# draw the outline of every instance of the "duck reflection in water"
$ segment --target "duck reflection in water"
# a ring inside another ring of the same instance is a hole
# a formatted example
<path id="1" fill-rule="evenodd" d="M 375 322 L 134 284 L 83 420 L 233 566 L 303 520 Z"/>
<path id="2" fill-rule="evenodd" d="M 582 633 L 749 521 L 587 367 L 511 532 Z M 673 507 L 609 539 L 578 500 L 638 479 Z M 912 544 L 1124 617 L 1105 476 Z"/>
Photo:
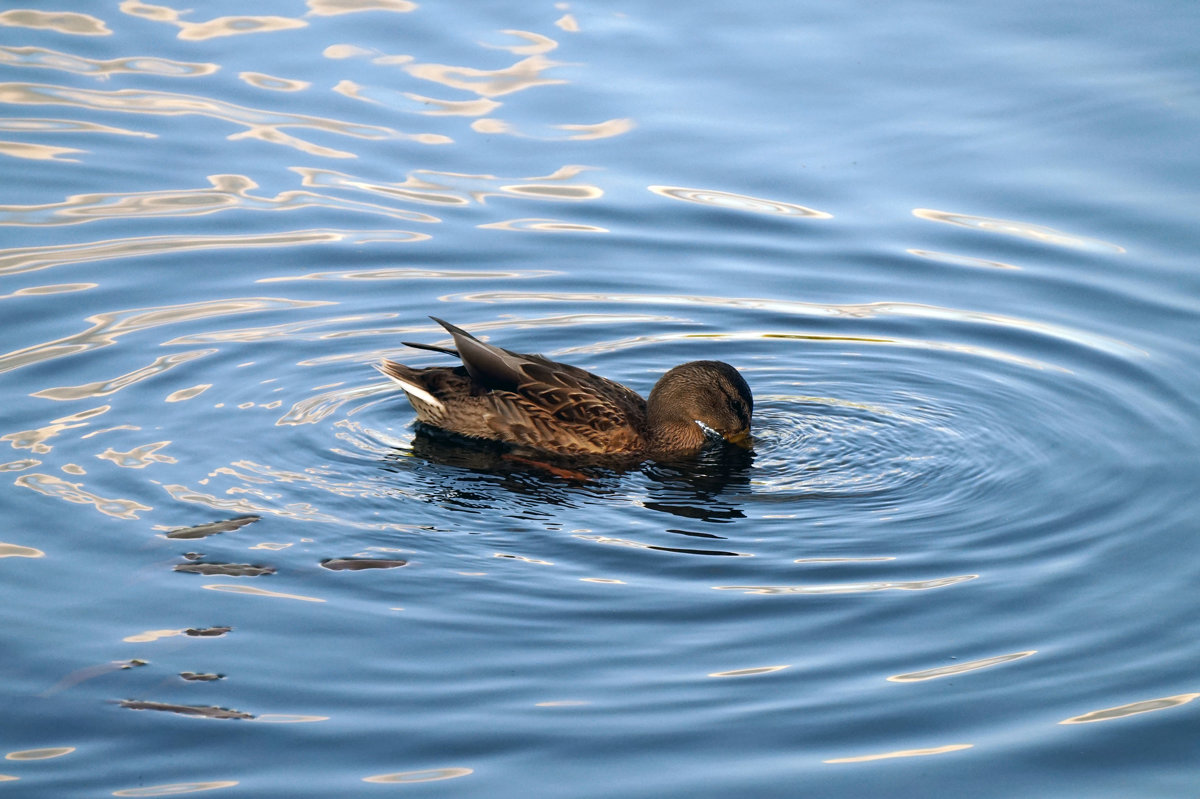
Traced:
<path id="1" fill-rule="evenodd" d="M 631 487 L 620 478 L 644 477 L 642 507 L 690 520 L 721 523 L 745 517 L 738 498 L 749 492 L 754 452 L 734 446 L 712 446 L 693 457 L 664 461 L 647 461 L 594 457 L 569 459 L 543 455 L 535 459 L 515 455 L 512 447 L 495 442 L 468 439 L 418 422 L 410 449 L 398 450 L 388 460 L 390 469 L 412 472 L 412 458 L 464 470 L 456 475 L 417 473 L 413 476 L 431 481 L 420 493 L 440 503 L 474 511 L 496 510 L 498 487 L 517 507 L 511 508 L 516 516 L 551 506 L 579 507 L 606 497 L 628 496 Z"/>

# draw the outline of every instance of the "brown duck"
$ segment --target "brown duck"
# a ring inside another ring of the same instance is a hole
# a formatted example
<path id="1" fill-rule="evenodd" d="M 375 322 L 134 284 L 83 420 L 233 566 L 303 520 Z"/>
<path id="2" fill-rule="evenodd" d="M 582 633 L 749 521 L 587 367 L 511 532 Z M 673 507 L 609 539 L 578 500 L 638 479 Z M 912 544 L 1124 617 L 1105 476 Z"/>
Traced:
<path id="1" fill-rule="evenodd" d="M 747 383 L 732 366 L 715 360 L 693 361 L 672 368 L 661 377 L 646 400 L 626 386 L 581 369 L 533 354 L 519 354 L 484 342 L 450 323 L 431 317 L 452 335 L 457 349 L 405 342 L 406 346 L 449 354 L 462 360 L 461 366 L 414 368 L 386 359 L 375 367 L 402 387 L 422 423 L 458 434 L 561 455 L 641 455 L 656 457 L 686 455 L 699 451 L 712 435 L 749 449 L 753 399 Z"/>

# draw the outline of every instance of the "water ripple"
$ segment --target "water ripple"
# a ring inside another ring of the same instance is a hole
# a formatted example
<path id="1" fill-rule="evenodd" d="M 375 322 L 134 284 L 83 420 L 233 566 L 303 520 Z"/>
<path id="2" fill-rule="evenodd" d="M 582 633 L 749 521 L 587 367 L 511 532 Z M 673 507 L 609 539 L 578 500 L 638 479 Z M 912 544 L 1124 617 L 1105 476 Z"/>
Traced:
<path id="1" fill-rule="evenodd" d="M 172 25 L 180 29 L 177 38 L 187 41 L 199 41 L 228 36 L 272 32 L 305 27 L 309 23 L 299 19 L 277 16 L 225 16 L 201 22 L 192 22 L 181 18 L 190 14 L 191 10 L 180 11 L 166 6 L 149 4 L 136 0 L 123 0 L 119 8 L 128 15 Z"/>
<path id="2" fill-rule="evenodd" d="M 219 300 L 100 313 L 87 317 L 92 326 L 79 333 L 12 351 L 0 356 L 0 373 L 53 359 L 88 351 L 114 344 L 120 336 L 160 326 L 236 314 L 289 310 L 318 307 L 331 304 L 323 301 L 304 301 L 262 297 Z"/>
<path id="3" fill-rule="evenodd" d="M 745 585 L 731 585 L 713 586 L 717 590 L 739 591 L 748 594 L 781 595 L 814 595 L 870 593 L 882 591 L 923 591 L 946 587 L 976 579 L 980 575 L 960 575 L 950 577 L 911 581 L 886 581 L 817 585 L 767 585 L 763 586 Z"/>
<path id="4" fill-rule="evenodd" d="M 79 159 L 66 157 L 65 156 L 87 152 L 76 148 L 8 141 L 0 141 L 0 154 L 12 157 L 33 160 L 78 163 Z"/>
<path id="5" fill-rule="evenodd" d="M 101 78 L 124 74 L 151 75 L 157 77 L 196 77 L 213 74 L 220 69 L 218 64 L 203 62 L 185 62 L 146 56 L 135 56 L 104 60 L 92 59 L 82 56 L 39 47 L 0 47 L 0 65 L 11 66 L 48 68 Z"/>
<path id="6" fill-rule="evenodd" d="M 46 12 L 30 9 L 13 9 L 0 13 L 0 26 L 25 27 L 23 28 L 50 30 L 60 33 L 75 35 L 92 36 L 111 35 L 112 31 L 107 26 L 103 20 L 88 14 L 69 12 Z"/>
<path id="7" fill-rule="evenodd" d="M 789 316 L 826 317 L 860 320 L 894 317 L 906 317 L 1021 330 L 1074 343 L 1097 350 L 1123 356 L 1145 356 L 1145 352 L 1119 340 L 1075 328 L 999 314 L 904 302 L 882 302 L 858 304 L 823 304 L 773 299 L 688 295 L 587 293 L 480 292 L 444 296 L 443 300 L 488 303 L 526 303 L 537 302 L 581 303 L 607 303 L 624 305 L 711 306 L 772 311 Z M 915 344 L 926 344 L 931 348 L 963 348 L 971 352 L 983 352 L 973 345 L 942 342 L 909 340 Z M 874 340 L 877 344 L 905 340 L 882 337 Z M 1030 366 L 1038 365 L 1039 361 L 1023 359 Z M 999 349 L 989 351 L 1001 355 Z"/>
<path id="8" fill-rule="evenodd" d="M 448 137 L 432 134 L 406 134 L 387 127 L 350 123 L 328 118 L 256 109 L 197 95 L 134 89 L 107 91 L 80 89 L 57 85 L 9 82 L 0 84 L 0 103 L 19 105 L 62 105 L 94 112 L 119 112 L 151 115 L 184 116 L 194 115 L 216 119 L 245 127 L 243 132 L 229 136 L 229 140 L 254 139 L 284 145 L 313 155 L 337 158 L 354 158 L 356 154 L 314 144 L 284 132 L 285 128 L 309 129 L 329 134 L 372 140 L 408 140 L 429 144 L 449 143 Z"/>
<path id="9" fill-rule="evenodd" d="M 74 386 L 53 387 L 34 392 L 31 396 L 60 401 L 69 401 L 107 396 L 139 382 L 167 371 L 182 364 L 216 353 L 217 349 L 206 349 L 174 353 L 156 358 L 153 363 L 111 379 Z"/>
<path id="10" fill-rule="evenodd" d="M 244 175 L 209 175 L 210 188 L 120 193 L 103 193 L 72 195 L 66 201 L 36 205 L 0 205 L 0 225 L 18 226 L 51 226 L 81 224 L 101 220 L 153 217 L 189 217 L 233 210 L 270 211 L 290 211 L 315 207 L 384 216 L 400 220 L 433 223 L 441 220 L 428 214 L 297 190 L 281 192 L 272 197 L 251 194 L 258 184 Z"/>
<path id="11" fill-rule="evenodd" d="M 412 76 L 440 84 L 450 88 L 467 91 L 488 98 L 506 95 L 526 90 L 538 86 L 565 84 L 565 79 L 544 77 L 542 73 L 565 64 L 549 60 L 539 55 L 532 55 L 502 69 L 488 70 L 432 63 L 412 63 L 402 67 Z"/>
<path id="12" fill-rule="evenodd" d="M 369 11 L 389 11 L 399 13 L 407 13 L 417 9 L 418 4 L 409 0 L 307 0 L 310 15 L 332 16 Z"/>
<path id="13" fill-rule="evenodd" d="M 202 250 L 279 248 L 317 244 L 384 242 L 412 242 L 427 239 L 429 235 L 396 230 L 359 230 L 311 229 L 258 234 L 206 236 L 202 235 L 176 235 L 111 239 L 75 244 L 20 248 L 0 249 L 0 277 L 35 271 L 62 265 Z"/>
<path id="14" fill-rule="evenodd" d="M 551 219 L 525 218 L 482 224 L 477 226 L 482 229 L 491 229 L 524 232 L 557 233 L 608 233 L 608 229 L 588 224 Z"/>
<path id="15" fill-rule="evenodd" d="M 156 134 L 120 128 L 89 121 L 33 118 L 7 118 L 0 121 L 0 130 L 27 133 L 101 133 L 149 138 L 157 138 Z"/>
<path id="16" fill-rule="evenodd" d="M 308 81 L 288 79 L 250 71 L 243 71 L 238 73 L 239 79 L 254 87 L 267 90 L 289 92 L 302 91 L 310 88 L 312 84 Z"/>
<path id="17" fill-rule="evenodd" d="M 402 182 L 386 183 L 325 169 L 292 167 L 302 178 L 302 186 L 349 190 L 422 204 L 448 206 L 474 203 L 485 204 L 489 197 L 515 198 L 558 201 L 581 201 L 596 200 L 603 196 L 603 190 L 597 185 L 572 181 L 589 167 L 576 165 L 565 165 L 547 175 L 517 178 L 509 178 L 488 174 L 463 174 L 421 169 L 410 172 Z"/>
<path id="18" fill-rule="evenodd" d="M 804 217 L 816 219 L 830 219 L 833 215 L 795 204 L 758 198 L 718 190 L 652 185 L 647 187 L 653 193 L 673 199 L 727 209 L 774 215 Z"/>
<path id="19" fill-rule="evenodd" d="M 1013 236 L 1043 243 L 1095 252 L 1124 253 L 1125 249 L 1115 244 L 1067 233 L 1047 227 L 1030 223 L 928 209 L 914 209 L 912 213 L 919 218 L 951 225 L 987 232 Z"/>
<path id="20" fill-rule="evenodd" d="M 256 283 L 267 283 L 314 280 L 394 281 L 399 280 L 503 280 L 536 279 L 558 274 L 556 270 L 439 270 L 416 268 L 384 268 L 380 269 L 359 269 L 323 271 L 304 274 L 259 278 Z"/>

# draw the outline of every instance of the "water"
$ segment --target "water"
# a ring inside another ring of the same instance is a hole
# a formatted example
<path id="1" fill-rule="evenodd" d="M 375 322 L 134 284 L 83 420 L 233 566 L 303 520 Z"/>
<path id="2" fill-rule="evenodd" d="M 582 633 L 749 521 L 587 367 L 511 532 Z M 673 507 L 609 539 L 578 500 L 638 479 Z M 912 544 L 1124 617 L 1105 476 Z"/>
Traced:
<path id="1" fill-rule="evenodd" d="M 1195 796 L 1200 646 L 1197 606 L 1198 348 L 1196 7 L 1191 5 L 899 4 L 443 4 L 374 0 L 205 4 L 195 9 L 130 1 L 0 11 L 0 320 L 4 396 L 1 562 L 4 790 L 11 796 L 368 796 L 390 791 L 443 796 Z M 573 479 L 417 432 L 409 405 L 368 366 L 383 355 L 428 365 L 445 358 L 402 348 L 400 340 L 444 341 L 433 313 L 502 345 L 576 363 L 647 392 L 659 374 L 683 360 L 714 357 L 738 365 L 755 391 L 755 450 Z"/>

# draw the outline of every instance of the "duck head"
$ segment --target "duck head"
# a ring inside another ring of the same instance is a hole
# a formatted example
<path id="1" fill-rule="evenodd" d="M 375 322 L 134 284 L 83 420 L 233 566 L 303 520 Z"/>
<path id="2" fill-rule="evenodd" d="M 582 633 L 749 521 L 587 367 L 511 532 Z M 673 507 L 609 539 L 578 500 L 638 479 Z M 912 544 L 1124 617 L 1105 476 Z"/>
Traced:
<path id="1" fill-rule="evenodd" d="M 709 430 L 737 446 L 749 449 L 753 399 L 749 386 L 739 372 L 728 364 L 717 361 L 693 361 L 674 367 L 661 377 L 651 392 L 647 402 L 647 425 L 652 446 L 656 449 L 681 452 L 698 450 L 704 445 Z"/>

